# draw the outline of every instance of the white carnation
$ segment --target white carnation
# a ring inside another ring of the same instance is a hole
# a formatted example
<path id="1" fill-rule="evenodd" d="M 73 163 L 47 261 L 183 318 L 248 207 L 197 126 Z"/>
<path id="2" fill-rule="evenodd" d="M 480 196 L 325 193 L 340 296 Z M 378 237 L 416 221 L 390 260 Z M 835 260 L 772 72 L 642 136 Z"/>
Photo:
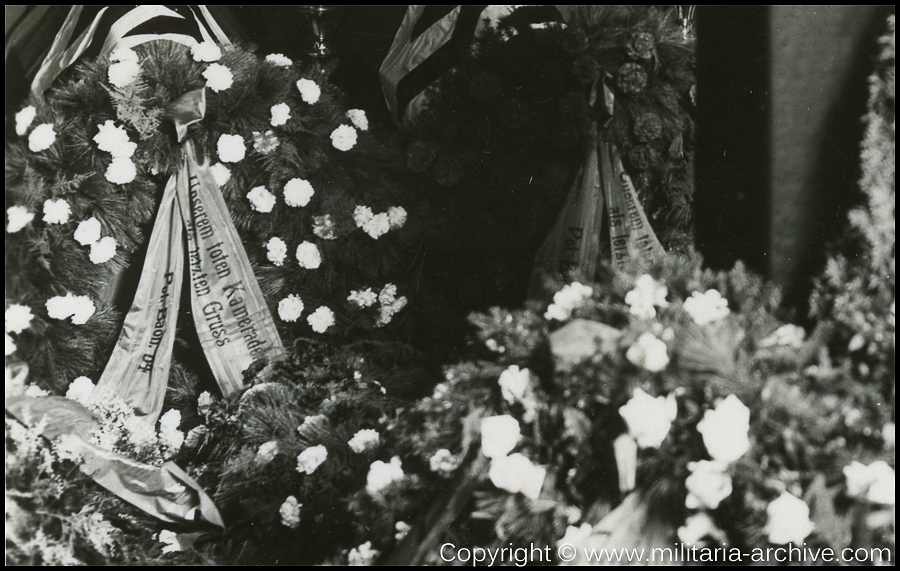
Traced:
<path id="1" fill-rule="evenodd" d="M 712 519 L 706 512 L 701 512 L 692 515 L 685 521 L 685 525 L 678 528 L 677 533 L 678 539 L 684 544 L 689 546 L 699 544 L 704 538 L 721 533 Z"/>
<path id="2" fill-rule="evenodd" d="M 366 488 L 370 494 L 376 495 L 381 493 L 392 484 L 403 479 L 405 475 L 402 469 L 402 463 L 399 457 L 395 456 L 387 463 L 379 460 L 372 463 L 368 472 Z"/>
<path id="3" fill-rule="evenodd" d="M 315 269 L 319 268 L 322 262 L 321 254 L 318 248 L 315 244 L 308 241 L 304 241 L 297 247 L 295 255 L 300 266 L 305 269 Z"/>
<path id="4" fill-rule="evenodd" d="M 511 404 L 522 401 L 525 397 L 529 389 L 531 375 L 529 369 L 521 369 L 515 365 L 511 365 L 500 374 L 498 381 L 504 400 Z"/>
<path id="5" fill-rule="evenodd" d="M 288 496 L 279 508 L 279 513 L 281 517 L 281 524 L 289 528 L 295 529 L 299 526 L 300 518 L 300 510 L 302 506 L 294 496 Z"/>
<path id="6" fill-rule="evenodd" d="M 209 411 L 212 405 L 213 401 L 212 395 L 208 391 L 204 391 L 198 396 L 197 405 L 197 410 L 199 414 L 204 415 Z"/>
<path id="7" fill-rule="evenodd" d="M 217 151 L 220 161 L 227 163 L 235 163 L 244 159 L 246 151 L 244 140 L 241 135 L 222 134 L 217 141 Z"/>
<path id="8" fill-rule="evenodd" d="M 224 187 L 229 181 L 231 177 L 231 172 L 228 167 L 221 163 L 216 163 L 209 168 L 217 185 L 220 188 Z"/>
<path id="9" fill-rule="evenodd" d="M 685 505 L 689 509 L 706 509 L 715 510 L 723 500 L 730 496 L 732 492 L 732 480 L 727 471 L 727 466 L 720 461 L 701 461 L 687 463 L 691 474 L 686 480 L 687 495 Z"/>
<path id="10" fill-rule="evenodd" d="M 130 48 L 123 46 L 119 46 L 110 54 L 110 61 L 115 62 L 127 61 L 138 62 L 139 58 L 138 54 Z"/>
<path id="11" fill-rule="evenodd" d="M 333 147 L 341 151 L 348 151 L 356 145 L 357 141 L 357 132 L 353 127 L 341 124 L 330 135 Z"/>
<path id="12" fill-rule="evenodd" d="M 5 356 L 9 356 L 15 353 L 17 347 L 13 339 L 9 334 L 5 334 Z"/>
<path id="13" fill-rule="evenodd" d="M 644 274 L 637 279 L 634 288 L 625 295 L 625 302 L 630 306 L 630 313 L 639 317 L 646 319 L 653 319 L 656 315 L 656 307 L 665 307 L 668 305 L 666 298 L 668 292 L 666 286 L 656 281 L 649 274 Z"/>
<path id="14" fill-rule="evenodd" d="M 390 221 L 387 213 L 380 213 L 371 217 L 362 227 L 365 232 L 372 238 L 377 239 L 388 232 L 390 229 Z"/>
<path id="15" fill-rule="evenodd" d="M 91 245 L 90 256 L 89 256 L 92 263 L 97 264 L 101 264 L 110 260 L 116 255 L 117 243 L 114 238 L 108 236 L 102 238 Z"/>
<path id="16" fill-rule="evenodd" d="M 298 463 L 297 467 L 297 471 L 309 475 L 315 472 L 320 465 L 326 460 L 328 455 L 327 450 L 324 445 L 317 445 L 305 449 L 298 455 L 297 459 Z"/>
<path id="17" fill-rule="evenodd" d="M 122 127 L 117 127 L 112 120 L 108 120 L 103 124 L 98 126 L 98 132 L 93 139 L 100 150 L 109 153 L 114 157 L 131 157 L 136 150 L 137 144 L 130 141 L 127 131 Z"/>
<path id="18" fill-rule="evenodd" d="M 782 492 L 781 496 L 769 504 L 767 508 L 767 522 L 764 529 L 770 543 L 777 544 L 793 543 L 799 545 L 813 532 L 815 525 L 809 518 L 810 512 L 808 505 L 802 500 L 786 492 Z"/>
<path id="19" fill-rule="evenodd" d="M 16 114 L 15 119 L 16 127 L 15 127 L 17 135 L 22 136 L 26 133 L 36 116 L 36 108 L 33 106 L 27 106 Z"/>
<path id="20" fill-rule="evenodd" d="M 253 187 L 246 195 L 251 204 L 253 210 L 263 213 L 268 213 L 272 211 L 276 202 L 276 197 L 263 186 Z"/>
<path id="21" fill-rule="evenodd" d="M 313 217 L 313 234 L 322 239 L 327 240 L 332 240 L 336 238 L 335 229 L 335 224 L 330 215 L 326 214 L 326 215 L 317 216 Z"/>
<path id="22" fill-rule="evenodd" d="M 292 60 L 282 54 L 278 53 L 276 54 L 270 54 L 266 56 L 265 61 L 277 67 L 289 67 L 293 64 Z"/>
<path id="23" fill-rule="evenodd" d="M 295 207 L 305 207 L 310 201 L 315 192 L 311 184 L 306 180 L 297 178 L 293 178 L 285 184 L 283 191 L 285 202 L 288 206 Z"/>
<path id="24" fill-rule="evenodd" d="M 371 566 L 380 552 L 372 548 L 371 541 L 368 541 L 351 550 L 348 554 L 348 566 Z"/>
<path id="25" fill-rule="evenodd" d="M 750 410 L 734 395 L 729 395 L 716 406 L 714 410 L 707 410 L 697 426 L 697 430 L 701 433 L 704 444 L 710 456 L 715 460 L 726 463 L 731 463 L 743 456 L 750 448 L 749 434 Z"/>
<path id="26" fill-rule="evenodd" d="M 271 117 L 270 122 L 272 126 L 284 126 L 291 116 L 289 104 L 284 103 L 280 103 L 271 107 Z"/>
<path id="27" fill-rule="evenodd" d="M 15 233 L 20 231 L 34 219 L 34 213 L 22 206 L 13 206 L 7 209 L 8 222 L 7 231 L 9 233 Z"/>
<path id="28" fill-rule="evenodd" d="M 95 387 L 94 383 L 88 377 L 82 376 L 75 378 L 69 386 L 65 396 L 69 399 L 74 400 L 84 405 L 88 404 L 91 394 Z"/>
<path id="29" fill-rule="evenodd" d="M 135 81 L 140 74 L 141 70 L 140 64 L 137 61 L 125 60 L 111 64 L 108 69 L 108 79 L 110 83 L 117 88 L 121 89 L 130 85 Z"/>
<path id="30" fill-rule="evenodd" d="M 489 471 L 489 477 L 494 486 L 512 493 L 520 493 L 533 500 L 538 500 L 546 475 L 546 469 L 533 463 L 522 454 L 517 453 L 512 455 L 493 458 Z"/>
<path id="31" fill-rule="evenodd" d="M 316 103 L 319 99 L 321 94 L 321 90 L 318 84 L 314 81 L 304 78 L 297 81 L 296 85 L 301 95 L 302 100 L 306 103 L 311 105 Z"/>
<path id="32" fill-rule="evenodd" d="M 43 209 L 44 215 L 43 220 L 49 224 L 63 224 L 67 222 L 71 213 L 71 209 L 68 203 L 65 199 L 60 198 L 55 200 L 49 199 L 44 201 Z"/>
<path id="33" fill-rule="evenodd" d="M 429 460 L 429 464 L 431 471 L 439 473 L 439 474 L 448 475 L 456 470 L 460 464 L 460 459 L 455 456 L 447 449 L 439 449 L 433 454 Z"/>
<path id="34" fill-rule="evenodd" d="M 626 358 L 632 363 L 638 366 L 653 372 L 657 372 L 663 370 L 667 365 L 669 361 L 666 344 L 649 332 L 644 332 L 637 340 L 626 352 Z"/>
<path id="35" fill-rule="evenodd" d="M 331 309 L 325 306 L 321 306 L 308 316 L 307 321 L 314 331 L 318 333 L 324 333 L 329 328 L 335 324 L 335 319 L 334 314 Z"/>
<path id="36" fill-rule="evenodd" d="M 363 131 L 367 131 L 369 126 L 367 117 L 365 111 L 360 109 L 351 109 L 346 112 L 346 115 L 354 125 L 359 129 Z"/>
<path id="37" fill-rule="evenodd" d="M 357 227 L 361 228 L 375 216 L 372 209 L 366 206 L 359 205 L 355 207 L 353 217 Z"/>
<path id="38" fill-rule="evenodd" d="M 74 235 L 75 240 L 80 244 L 84 246 L 90 245 L 100 240 L 101 234 L 101 223 L 94 217 L 92 217 L 79 223 Z"/>
<path id="39" fill-rule="evenodd" d="M 12 304 L 5 310 L 5 331 L 8 333 L 18 334 L 29 328 L 34 316 L 30 307 L 19 304 Z"/>
<path id="40" fill-rule="evenodd" d="M 847 495 L 854 498 L 864 499 L 874 503 L 891 506 L 895 505 L 895 472 L 886 461 L 880 460 L 867 466 L 861 463 L 854 461 L 843 469 L 846 480 L 847 490 Z"/>
<path id="41" fill-rule="evenodd" d="M 489 458 L 496 458 L 508 455 L 515 447 L 521 439 L 520 425 L 516 419 L 509 415 L 502 415 L 484 418 L 481 422 L 481 441 L 483 454 Z"/>
<path id="42" fill-rule="evenodd" d="M 177 534 L 175 532 L 168 530 L 161 530 L 158 535 L 158 541 L 164 545 L 161 553 L 165 554 L 184 551 L 184 546 L 179 542 Z"/>
<path id="43" fill-rule="evenodd" d="M 279 140 L 272 130 L 269 130 L 262 133 L 254 131 L 252 134 L 254 150 L 264 155 L 268 154 L 276 150 L 280 144 Z"/>
<path id="44" fill-rule="evenodd" d="M 114 184 L 121 185 L 131 183 L 135 178 L 137 173 L 136 166 L 130 158 L 124 157 L 114 157 L 105 173 L 106 180 Z"/>
<path id="45" fill-rule="evenodd" d="M 278 314 L 281 319 L 286 322 L 295 322 L 301 315 L 304 309 L 304 305 L 301 299 L 298 295 L 291 294 L 280 301 L 278 305 Z"/>
<path id="46" fill-rule="evenodd" d="M 159 439 L 165 445 L 175 451 L 179 450 L 183 444 L 184 440 L 184 433 L 178 429 L 181 422 L 181 413 L 176 409 L 171 409 L 162 415 L 160 419 Z"/>
<path id="47" fill-rule="evenodd" d="M 684 301 L 683 305 L 684 309 L 691 317 L 694 322 L 699 325 L 705 325 L 722 319 L 730 313 L 728 306 L 727 300 L 721 296 L 720 292 L 714 289 L 710 289 L 703 293 L 693 292 L 690 298 Z"/>
<path id="48" fill-rule="evenodd" d="M 232 72 L 229 68 L 220 64 L 214 63 L 208 66 L 202 74 L 207 81 L 206 85 L 215 92 L 220 92 L 228 89 L 232 86 L 234 79 Z"/>
<path id="49" fill-rule="evenodd" d="M 666 437 L 677 414 L 677 402 L 674 395 L 653 397 L 639 388 L 635 388 L 632 397 L 624 406 L 620 407 L 619 412 L 626 424 L 629 433 L 635 440 L 640 448 L 658 448 Z"/>
<path id="50" fill-rule="evenodd" d="M 368 451 L 378 446 L 380 442 L 380 435 L 377 430 L 369 429 L 364 429 L 355 433 L 353 437 L 347 442 L 352 451 L 358 454 Z"/>
<path id="51" fill-rule="evenodd" d="M 395 206 L 388 209 L 388 215 L 390 227 L 393 229 L 398 229 L 403 227 L 407 219 L 407 211 L 403 207 Z"/>
<path id="52" fill-rule="evenodd" d="M 56 132 L 52 123 L 45 123 L 35 127 L 29 135 L 29 149 L 33 152 L 41 152 L 51 147 L 56 139 Z"/>
<path id="53" fill-rule="evenodd" d="M 278 441 L 273 440 L 261 444 L 258 448 L 255 460 L 258 465 L 265 465 L 272 461 L 279 452 L 279 446 Z"/>
<path id="54" fill-rule="evenodd" d="M 271 237 L 266 245 L 267 249 L 267 259 L 277 266 L 281 266 L 286 258 L 287 254 L 287 245 L 280 237 Z"/>
<path id="55" fill-rule="evenodd" d="M 68 293 L 64 296 L 56 296 L 47 300 L 46 307 L 49 317 L 62 320 L 71 317 L 73 324 L 82 325 L 93 315 L 95 308 L 93 301 L 86 296 L 78 296 Z"/>
<path id="56" fill-rule="evenodd" d="M 204 41 L 193 45 L 191 50 L 194 61 L 199 62 L 214 62 L 219 60 L 222 56 L 222 52 L 218 45 L 211 41 Z"/>
<path id="57" fill-rule="evenodd" d="M 770 335 L 759 342 L 759 347 L 766 347 L 781 346 L 793 348 L 801 348 L 805 339 L 805 330 L 801 327 L 791 324 L 785 324 L 780 327 Z"/>
<path id="58" fill-rule="evenodd" d="M 544 314 L 545 319 L 563 321 L 571 317 L 572 312 L 587 300 L 592 294 L 592 289 L 578 282 L 574 282 L 565 286 L 554 294 L 553 301 Z"/>
<path id="59" fill-rule="evenodd" d="M 348 297 L 348 302 L 352 303 L 361 308 L 366 308 L 375 304 L 379 296 L 370 288 L 363 290 L 355 290 L 350 292 L 352 293 Z"/>

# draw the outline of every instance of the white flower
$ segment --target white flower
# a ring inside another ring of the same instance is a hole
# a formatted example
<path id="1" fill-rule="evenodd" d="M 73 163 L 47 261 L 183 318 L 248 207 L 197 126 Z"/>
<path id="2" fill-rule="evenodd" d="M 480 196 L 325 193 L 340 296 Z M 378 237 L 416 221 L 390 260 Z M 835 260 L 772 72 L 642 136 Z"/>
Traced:
<path id="1" fill-rule="evenodd" d="M 348 555 L 348 565 L 353 566 L 371 566 L 375 558 L 379 555 L 379 551 L 373 549 L 370 541 L 368 541 L 355 548 L 351 549 Z"/>
<path id="2" fill-rule="evenodd" d="M 773 544 L 781 544 L 794 543 L 800 545 L 814 531 L 814 523 L 809 519 L 810 509 L 804 501 L 786 492 L 782 492 L 781 496 L 769 504 L 767 508 L 767 521 L 765 529 L 769 542 Z"/>
<path id="3" fill-rule="evenodd" d="M 353 437 L 348 442 L 349 447 L 357 454 L 365 452 L 378 446 L 380 442 L 380 435 L 377 430 L 369 429 L 364 429 L 355 433 Z"/>
<path id="4" fill-rule="evenodd" d="M 5 334 L 5 356 L 9 356 L 15 353 L 17 347 L 13 339 L 9 334 Z"/>
<path id="5" fill-rule="evenodd" d="M 348 151 L 356 145 L 357 141 L 357 132 L 353 127 L 341 124 L 330 135 L 333 147 L 341 151 Z"/>
<path id="6" fill-rule="evenodd" d="M 89 401 L 91 394 L 95 387 L 94 383 L 88 377 L 82 376 L 75 378 L 69 386 L 65 396 L 69 399 L 74 400 L 84 405 L 86 405 Z"/>
<path id="7" fill-rule="evenodd" d="M 665 307 L 668 305 L 666 298 L 668 292 L 666 286 L 656 281 L 649 274 L 643 274 L 635 282 L 635 287 L 625 295 L 625 301 L 630 307 L 630 313 L 636 316 L 646 319 L 653 319 L 656 315 L 656 307 Z"/>
<path id="8" fill-rule="evenodd" d="M 110 83 L 117 88 L 121 89 L 130 85 L 135 81 L 140 74 L 141 70 L 140 64 L 137 61 L 125 60 L 110 64 L 108 71 L 108 79 Z"/>
<path id="9" fill-rule="evenodd" d="M 86 323 L 95 312 L 95 306 L 92 300 L 86 296 L 73 296 L 73 306 L 74 312 L 71 317 L 72 323 L 76 325 L 82 325 Z"/>
<path id="10" fill-rule="evenodd" d="M 403 309 L 407 304 L 407 299 L 405 296 L 397 297 L 397 286 L 393 284 L 386 284 L 378 295 L 378 299 L 381 304 L 379 311 L 379 316 L 376 322 L 377 326 L 381 327 L 388 324 L 396 313 Z"/>
<path id="11" fill-rule="evenodd" d="M 41 152 L 51 147 L 56 139 L 56 134 L 53 123 L 45 123 L 35 127 L 29 135 L 29 149 L 33 152 Z"/>
<path id="12" fill-rule="evenodd" d="M 583 545 L 586 540 L 593 534 L 593 526 L 588 523 L 584 523 L 580 526 L 569 525 L 566 530 L 565 534 L 561 539 L 557 541 L 557 545 L 571 544 L 578 546 Z"/>
<path id="13" fill-rule="evenodd" d="M 684 545 L 698 545 L 704 538 L 718 533 L 718 529 L 710 516 L 706 512 L 701 512 L 692 515 L 685 521 L 685 525 L 678 528 L 677 533 L 678 538 Z"/>
<path id="14" fill-rule="evenodd" d="M 370 288 L 363 290 L 357 290 L 351 291 L 351 295 L 347 298 L 348 302 L 355 304 L 358 308 L 366 308 L 375 304 L 378 298 L 377 294 Z"/>
<path id="15" fill-rule="evenodd" d="M 727 466 L 720 461 L 701 461 L 687 463 L 691 474 L 686 480 L 687 495 L 685 505 L 688 509 L 717 509 L 721 501 L 732 494 L 732 481 L 730 476 L 727 472 Z"/>
<path id="16" fill-rule="evenodd" d="M 128 158 L 132 157 L 137 147 L 136 143 L 130 141 L 127 131 L 122 127 L 117 127 L 112 120 L 108 120 L 103 124 L 98 126 L 98 132 L 93 139 L 97 144 L 100 150 L 111 154 L 114 158 L 119 157 L 124 157 Z"/>
<path id="17" fill-rule="evenodd" d="M 509 415 L 501 415 L 484 418 L 481 422 L 481 437 L 482 453 L 489 458 L 498 458 L 508 455 L 521 440 L 520 423 L 513 417 Z"/>
<path id="18" fill-rule="evenodd" d="M 322 262 L 321 254 L 317 246 L 313 243 L 308 241 L 304 241 L 297 247 L 295 256 L 300 266 L 305 269 L 316 269 L 320 267 Z"/>
<path id="19" fill-rule="evenodd" d="M 209 168 L 218 187 L 221 188 L 231 179 L 231 172 L 228 167 L 221 163 L 216 163 Z"/>
<path id="20" fill-rule="evenodd" d="M 703 418 L 697 425 L 697 429 L 702 435 L 704 444 L 709 454 L 713 459 L 727 464 L 735 461 L 745 454 L 750 448 L 749 434 L 750 410 L 734 395 L 730 395 L 717 405 L 715 409 L 706 411 Z"/>
<path id="21" fill-rule="evenodd" d="M 313 234 L 320 238 L 327 240 L 332 240 L 336 238 L 335 229 L 335 225 L 332 219 L 331 215 L 326 214 L 326 215 L 317 216 L 313 217 Z"/>
<path id="22" fill-rule="evenodd" d="M 328 455 L 326 447 L 322 445 L 317 445 L 305 449 L 298 455 L 297 459 L 298 463 L 297 467 L 297 471 L 309 475 L 315 472 L 318 467 L 325 461 Z"/>
<path id="23" fill-rule="evenodd" d="M 180 552 L 184 550 L 184 548 L 179 541 L 176 533 L 169 530 L 161 530 L 158 536 L 159 542 L 165 544 L 161 552 L 164 554 L 175 552 Z"/>
<path id="24" fill-rule="evenodd" d="M 31 384 L 26 387 L 24 392 L 24 396 L 31 398 L 39 398 L 49 396 L 49 392 L 37 386 L 38 385 Z"/>
<path id="25" fill-rule="evenodd" d="M 407 219 L 407 211 L 402 207 L 399 206 L 389 207 L 388 212 L 387 211 L 390 227 L 393 229 L 398 229 L 403 227 Z"/>
<path id="26" fill-rule="evenodd" d="M 592 295 L 592 289 L 578 282 L 574 282 L 565 286 L 555 293 L 552 304 L 550 305 L 544 315 L 545 319 L 563 321 L 569 318 L 574 310 L 578 308 L 585 301 Z"/>
<path id="27" fill-rule="evenodd" d="M 301 315 L 304 309 L 304 305 L 301 299 L 298 295 L 291 294 L 280 301 L 278 305 L 278 314 L 281 319 L 286 322 L 295 322 Z"/>
<path id="28" fill-rule="evenodd" d="M 15 128 L 17 135 L 22 136 L 25 134 L 36 116 L 36 108 L 33 106 L 27 106 L 17 113 L 15 117 L 16 126 Z"/>
<path id="29" fill-rule="evenodd" d="M 276 150 L 281 142 L 271 129 L 262 133 L 254 131 L 252 134 L 254 150 L 265 155 L 270 153 Z"/>
<path id="30" fill-rule="evenodd" d="M 234 79 L 232 72 L 229 68 L 220 64 L 214 63 L 208 66 L 202 74 L 207 81 L 206 85 L 215 92 L 220 92 L 228 89 L 232 86 Z"/>
<path id="31" fill-rule="evenodd" d="M 388 213 L 380 213 L 375 215 L 364 224 L 362 228 L 372 238 L 376 239 L 385 234 L 390 230 L 390 223 Z"/>
<path id="32" fill-rule="evenodd" d="M 364 110 L 358 109 L 351 109 L 346 112 L 346 116 L 349 118 L 353 125 L 362 131 L 367 131 L 369 126 L 367 117 Z"/>
<path id="33" fill-rule="evenodd" d="M 270 110 L 271 114 L 270 124 L 273 126 L 284 126 L 291 116 L 289 104 L 284 103 L 280 103 L 272 106 Z"/>
<path id="34" fill-rule="evenodd" d="M 110 260 L 116 255 L 117 243 L 114 238 L 108 236 L 102 238 L 91 245 L 90 255 L 89 256 L 92 263 L 97 264 L 101 264 Z"/>
<path id="35" fill-rule="evenodd" d="M 160 417 L 159 423 L 160 425 L 159 434 L 159 438 L 162 443 L 168 447 L 176 451 L 181 448 L 184 441 L 184 433 L 178 429 L 181 422 L 181 414 L 179 410 L 175 409 L 171 409 Z"/>
<path id="36" fill-rule="evenodd" d="M 730 313 L 727 300 L 715 289 L 710 289 L 703 293 L 693 292 L 690 298 L 686 299 L 683 304 L 683 308 L 691 317 L 694 322 L 699 325 L 705 325 L 722 319 Z"/>
<path id="37" fill-rule="evenodd" d="M 304 207 L 309 204 L 310 200 L 315 193 L 311 184 L 306 180 L 297 178 L 293 178 L 285 184 L 283 191 L 285 202 L 288 206 L 295 207 Z"/>
<path id="38" fill-rule="evenodd" d="M 293 64 L 292 60 L 288 58 L 282 54 L 278 53 L 274 54 L 270 54 L 266 56 L 265 61 L 277 67 L 289 67 Z"/>
<path id="39" fill-rule="evenodd" d="M 71 212 L 71 209 L 67 201 L 61 198 L 56 200 L 49 199 L 44 201 L 43 209 L 44 215 L 43 220 L 49 224 L 62 224 L 67 223 Z"/>
<path id="40" fill-rule="evenodd" d="M 281 524 L 289 528 L 295 529 L 299 526 L 300 516 L 300 510 L 302 506 L 294 496 L 288 496 L 279 508 L 279 513 L 281 517 Z"/>
<path id="41" fill-rule="evenodd" d="M 412 528 L 409 524 L 403 521 L 397 521 L 395 524 L 395 532 L 394 539 L 399 542 L 403 540 L 408 533 Z"/>
<path id="42" fill-rule="evenodd" d="M 246 151 L 244 140 L 241 135 L 222 134 L 217 141 L 217 151 L 220 161 L 227 163 L 233 163 L 238 162 L 244 159 Z"/>
<path id="43" fill-rule="evenodd" d="M 517 453 L 507 456 L 493 458 L 489 471 L 489 477 L 494 486 L 512 493 L 520 493 L 533 500 L 538 499 L 546 474 L 546 469 L 533 463 L 522 454 Z"/>
<path id="44" fill-rule="evenodd" d="M 433 454 L 429 460 L 429 464 L 431 471 L 439 473 L 439 474 L 448 475 L 456 470 L 460 464 L 460 460 L 447 449 L 439 449 Z"/>
<path id="45" fill-rule="evenodd" d="M 272 211 L 276 202 L 276 197 L 263 186 L 253 187 L 246 195 L 251 204 L 252 209 L 258 212 L 264 213 L 268 213 Z"/>
<path id="46" fill-rule="evenodd" d="M 204 391 L 198 396 L 197 405 L 197 410 L 199 414 L 204 415 L 209 411 L 213 402 L 212 395 L 208 391 Z"/>
<path id="47" fill-rule="evenodd" d="M 22 206 L 13 206 L 7 209 L 7 214 L 9 222 L 7 228 L 7 233 L 15 233 L 21 230 L 34 219 L 34 213 Z"/>
<path id="48" fill-rule="evenodd" d="M 355 207 L 353 217 L 356 224 L 358 228 L 362 228 L 365 224 L 373 218 L 374 214 L 370 207 L 359 205 Z"/>
<path id="49" fill-rule="evenodd" d="M 280 237 L 271 237 L 266 245 L 267 249 L 267 259 L 277 266 L 281 266 L 286 258 L 287 254 L 287 245 Z"/>
<path id="50" fill-rule="evenodd" d="M 126 61 L 139 62 L 139 55 L 133 50 L 124 46 L 119 46 L 110 54 L 110 61 L 115 62 Z"/>
<path id="51" fill-rule="evenodd" d="M 29 328 L 34 316 L 30 307 L 19 304 L 11 304 L 5 311 L 5 332 L 18 334 Z"/>
<path id="52" fill-rule="evenodd" d="M 895 447 L 895 424 L 892 422 L 888 422 L 883 425 L 881 432 L 882 438 L 886 447 L 891 448 Z"/>
<path id="53" fill-rule="evenodd" d="M 116 157 L 111 162 L 105 173 L 106 180 L 114 184 L 121 185 L 132 182 L 135 178 L 137 173 L 136 166 L 130 158 L 124 157 Z"/>
<path id="54" fill-rule="evenodd" d="M 509 403 L 512 404 L 523 399 L 527 393 L 530 383 L 530 372 L 528 368 L 522 369 L 515 365 L 511 365 L 501 373 L 498 379 L 498 385 L 500 386 L 503 398 Z"/>
<path id="55" fill-rule="evenodd" d="M 303 78 L 297 81 L 296 85 L 301 95 L 302 100 L 306 103 L 311 105 L 316 103 L 319 99 L 321 94 L 321 89 L 315 81 Z"/>
<path id="56" fill-rule="evenodd" d="M 273 440 L 261 444 L 258 448 L 255 460 L 258 465 L 265 465 L 272 461 L 279 452 L 279 446 L 278 441 Z"/>
<path id="57" fill-rule="evenodd" d="M 801 327 L 791 324 L 785 324 L 780 327 L 773 333 L 759 342 L 759 347 L 784 346 L 794 348 L 801 348 L 805 339 L 805 330 Z"/>
<path id="58" fill-rule="evenodd" d="M 658 372 L 664 369 L 669 362 L 666 344 L 649 332 L 644 332 L 637 340 L 626 352 L 626 358 L 635 365 L 653 372 Z"/>
<path id="59" fill-rule="evenodd" d="M 879 460 L 867 466 L 856 461 L 842 469 L 846 479 L 847 495 L 851 497 L 865 499 L 874 503 L 893 506 L 895 502 L 895 476 L 894 471 L 887 462 Z"/>
<path id="60" fill-rule="evenodd" d="M 372 463 L 367 476 L 366 490 L 372 495 L 376 495 L 381 493 L 393 483 L 401 480 L 405 477 L 402 468 L 402 463 L 399 457 L 395 456 L 387 463 L 379 460 Z"/>
<path id="61" fill-rule="evenodd" d="M 214 62 L 219 60 L 222 56 L 222 52 L 218 45 L 211 41 L 204 41 L 193 45 L 191 50 L 194 61 L 199 62 Z"/>
<path id="62" fill-rule="evenodd" d="M 81 222 L 76 229 L 74 236 L 75 240 L 80 244 L 84 246 L 90 245 L 100 240 L 101 232 L 101 227 L 100 223 L 94 216 Z"/>
<path id="63" fill-rule="evenodd" d="M 325 306 L 319 306 L 312 314 L 307 317 L 307 322 L 316 333 L 324 333 L 329 328 L 335 324 L 334 314 L 331 309 Z"/>
<path id="64" fill-rule="evenodd" d="M 677 414 L 677 402 L 673 393 L 666 397 L 653 397 L 639 388 L 634 388 L 633 397 L 623 406 L 619 408 L 620 415 L 626 423 L 629 434 L 633 437 L 640 448 L 658 448 L 666 437 Z"/>

